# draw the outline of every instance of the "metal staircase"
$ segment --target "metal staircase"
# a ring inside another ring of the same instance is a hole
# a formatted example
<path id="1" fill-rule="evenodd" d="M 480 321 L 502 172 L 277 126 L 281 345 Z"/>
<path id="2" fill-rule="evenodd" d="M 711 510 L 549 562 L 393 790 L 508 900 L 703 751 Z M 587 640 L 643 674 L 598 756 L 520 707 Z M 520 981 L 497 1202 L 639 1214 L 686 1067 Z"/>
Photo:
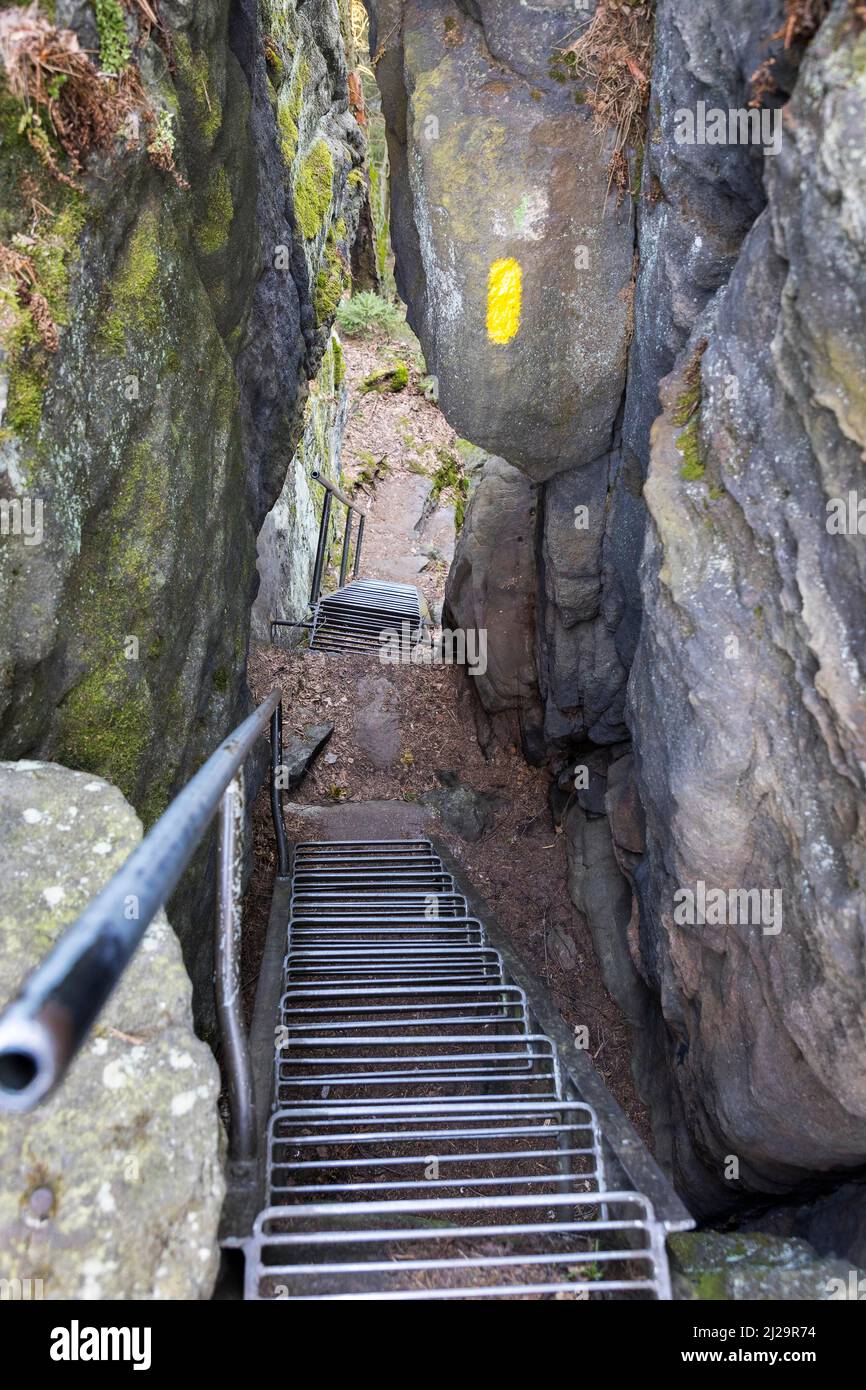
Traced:
<path id="1" fill-rule="evenodd" d="M 546 1298 L 670 1298 L 664 1227 L 647 1196 L 609 1184 L 602 1131 L 594 1108 L 576 1095 L 553 1040 L 535 1024 L 532 1007 L 429 840 L 306 843 L 295 847 L 283 992 L 277 1030 L 273 1107 L 267 1139 L 267 1206 L 257 1217 L 246 1251 L 245 1298 L 255 1300 Z"/>
<path id="2" fill-rule="evenodd" d="M 389 581 L 358 578 L 366 514 L 330 482 L 314 470 L 311 478 L 325 490 L 309 604 L 310 618 L 300 623 L 271 616 L 271 637 L 273 642 L 279 627 L 306 628 L 309 632 L 309 650 L 328 652 L 366 652 L 380 650 L 384 642 L 396 646 L 398 652 L 408 655 L 423 636 L 421 594 L 414 586 Z M 334 499 L 347 509 L 343 536 L 338 590 L 322 596 L 321 589 L 330 543 L 331 507 Z M 359 520 L 354 552 L 353 577 L 347 582 L 352 541 L 353 518 L 357 513 Z"/>
<path id="3" fill-rule="evenodd" d="M 407 651 L 420 640 L 422 633 L 422 620 L 419 591 L 412 586 L 383 581 L 354 580 L 349 585 L 319 599 L 314 606 L 309 645 L 310 650 L 337 652 L 378 650 L 385 641 L 391 640 Z"/>

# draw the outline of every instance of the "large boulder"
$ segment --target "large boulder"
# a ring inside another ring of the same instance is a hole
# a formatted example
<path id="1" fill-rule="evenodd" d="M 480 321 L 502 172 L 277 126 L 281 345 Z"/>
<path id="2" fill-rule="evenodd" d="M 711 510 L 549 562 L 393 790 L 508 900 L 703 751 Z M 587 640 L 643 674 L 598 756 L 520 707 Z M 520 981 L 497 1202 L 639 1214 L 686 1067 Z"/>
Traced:
<path id="1" fill-rule="evenodd" d="M 641 797 L 646 810 L 648 855 L 638 883 L 643 913 L 641 967 L 660 999 L 667 1028 L 671 1101 L 680 1121 L 674 1162 L 693 1199 L 710 1207 L 750 1191 L 779 1192 L 815 1177 L 861 1167 L 866 1149 L 866 992 L 862 964 L 866 911 L 866 837 L 863 820 L 866 756 L 863 614 L 866 549 L 862 535 L 828 530 L 828 502 L 864 490 L 866 349 L 862 332 L 866 303 L 866 188 L 861 144 L 866 108 L 866 33 L 846 4 L 837 4 L 809 51 L 785 119 L 782 151 L 767 167 L 769 206 L 750 234 L 729 284 L 709 306 L 663 392 L 664 413 L 654 428 L 651 470 L 644 494 L 652 521 L 642 578 L 645 617 L 629 695 Z M 707 888 L 764 890 L 779 895 L 780 912 L 715 925 L 675 921 L 675 893 Z"/>
<path id="2" fill-rule="evenodd" d="M 455 629 L 487 633 L 487 668 L 470 679 L 488 715 L 516 719 L 524 749 L 535 760 L 541 753 L 541 710 L 535 663 L 537 489 L 524 475 L 502 459 L 488 457 L 470 501 L 447 582 L 444 620 Z"/>
<path id="3" fill-rule="evenodd" d="M 634 249 L 631 200 L 609 196 L 608 156 L 587 108 L 576 106 L 572 89 L 551 76 L 551 60 L 575 14 L 570 3 L 526 10 L 492 0 L 463 5 L 396 0 L 369 0 L 373 46 L 383 45 L 376 68 L 388 130 L 398 284 L 431 370 L 438 377 L 441 409 L 460 434 L 521 468 L 536 481 L 592 460 L 609 448 L 622 392 L 627 351 Z"/>
<path id="4" fill-rule="evenodd" d="M 192 1030 L 191 989 L 176 937 L 162 912 L 149 927 L 139 949 L 59 1090 L 32 1114 L 0 1118 L 0 1283 L 19 1280 L 29 1296 L 50 1299 L 197 1299 L 210 1297 L 218 1263 L 217 1229 L 224 1189 L 221 1159 L 222 1133 L 217 1107 L 221 1079 L 213 1054 Z M 141 823 L 118 789 L 93 776 L 44 762 L 0 763 L 0 1005 L 13 996 L 27 974 L 123 862 L 141 838 Z"/>

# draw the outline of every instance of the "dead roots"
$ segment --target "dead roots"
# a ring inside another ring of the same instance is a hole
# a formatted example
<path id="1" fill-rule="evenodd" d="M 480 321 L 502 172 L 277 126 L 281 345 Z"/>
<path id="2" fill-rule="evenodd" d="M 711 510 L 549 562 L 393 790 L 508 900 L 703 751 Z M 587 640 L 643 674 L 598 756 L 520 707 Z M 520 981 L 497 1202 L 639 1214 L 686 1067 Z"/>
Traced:
<path id="1" fill-rule="evenodd" d="M 75 180 L 61 168 L 49 131 L 53 133 L 74 174 L 80 173 L 90 152 L 108 148 L 121 127 L 129 121 L 130 141 L 134 139 L 135 123 L 129 119 L 137 112 L 152 131 L 158 120 L 143 90 L 137 67 L 131 62 L 119 76 L 101 74 L 70 29 L 58 29 L 34 5 L 0 11 L 0 61 L 5 69 L 10 92 L 24 106 L 20 129 L 54 178 L 75 187 Z M 153 25 L 162 30 L 153 7 L 145 0 L 134 0 L 148 33 Z M 176 175 L 170 149 L 167 155 L 163 142 L 152 154 L 153 163 Z"/>
<path id="2" fill-rule="evenodd" d="M 561 70 L 577 79 L 587 78 L 592 85 L 585 99 L 594 115 L 596 127 L 600 132 L 614 131 L 614 146 L 610 168 L 611 182 L 624 191 L 629 185 L 628 148 L 640 149 L 645 137 L 645 115 L 650 92 L 654 14 L 651 0 L 601 0 L 591 22 L 571 44 L 559 50 L 556 61 Z"/>

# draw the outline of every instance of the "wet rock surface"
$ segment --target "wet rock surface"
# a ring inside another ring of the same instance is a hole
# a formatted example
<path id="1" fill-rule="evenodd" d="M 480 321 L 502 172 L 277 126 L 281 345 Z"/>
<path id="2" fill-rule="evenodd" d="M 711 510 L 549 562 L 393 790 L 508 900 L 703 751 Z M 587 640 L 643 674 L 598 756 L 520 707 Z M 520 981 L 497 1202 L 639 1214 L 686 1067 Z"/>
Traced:
<path id="1" fill-rule="evenodd" d="M 146 931 L 141 946 L 56 1095 L 31 1114 L 0 1118 L 0 1280 L 39 1279 L 45 1300 L 194 1299 L 210 1297 L 218 1265 L 217 1229 L 224 1188 L 221 1159 L 222 1131 L 217 1109 L 220 1080 L 213 1054 L 193 1032 L 190 987 L 177 938 L 162 912 Z M 140 822 L 117 788 L 95 777 L 43 762 L 0 763 L 0 874 L 4 885 L 0 916 L 0 1005 L 8 1000 L 62 932 L 119 867 L 141 838 Z"/>

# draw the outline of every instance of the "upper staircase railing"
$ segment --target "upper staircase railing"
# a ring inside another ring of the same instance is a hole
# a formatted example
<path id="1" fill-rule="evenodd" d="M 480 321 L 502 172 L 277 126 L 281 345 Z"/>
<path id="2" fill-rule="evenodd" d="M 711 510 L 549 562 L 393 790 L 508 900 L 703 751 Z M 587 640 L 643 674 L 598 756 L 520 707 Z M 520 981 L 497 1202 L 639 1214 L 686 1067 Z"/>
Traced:
<path id="1" fill-rule="evenodd" d="M 359 517 L 352 574 L 354 579 L 358 579 L 367 513 L 329 481 L 322 477 L 319 470 L 312 470 L 310 477 L 324 489 L 324 497 L 314 564 L 309 606 L 314 614 L 321 595 L 321 590 L 328 551 L 328 542 L 333 498 L 346 507 L 346 521 L 343 535 L 339 587 L 343 587 L 346 582 L 349 566 L 354 514 Z M 308 621 L 294 621 L 271 616 L 270 623 L 272 641 L 279 627 L 300 628 L 312 628 L 315 623 Z"/>
<path id="2" fill-rule="evenodd" d="M 117 872 L 25 981 L 17 997 L 0 1013 L 0 1112 L 30 1111 L 58 1085 L 128 965 L 152 920 L 169 898 L 214 819 L 218 814 L 217 899 L 215 938 L 217 1008 L 232 1116 L 230 1148 L 233 1159 L 252 1159 L 257 1149 L 257 1127 L 248 1040 L 243 1021 L 240 979 L 242 847 L 243 833 L 243 764 L 258 739 L 270 725 L 271 763 L 271 807 L 276 835 L 279 878 L 289 874 L 289 852 L 281 808 L 278 774 L 282 759 L 282 691 L 277 687 L 263 704 L 231 733 L 179 794 Z"/>

